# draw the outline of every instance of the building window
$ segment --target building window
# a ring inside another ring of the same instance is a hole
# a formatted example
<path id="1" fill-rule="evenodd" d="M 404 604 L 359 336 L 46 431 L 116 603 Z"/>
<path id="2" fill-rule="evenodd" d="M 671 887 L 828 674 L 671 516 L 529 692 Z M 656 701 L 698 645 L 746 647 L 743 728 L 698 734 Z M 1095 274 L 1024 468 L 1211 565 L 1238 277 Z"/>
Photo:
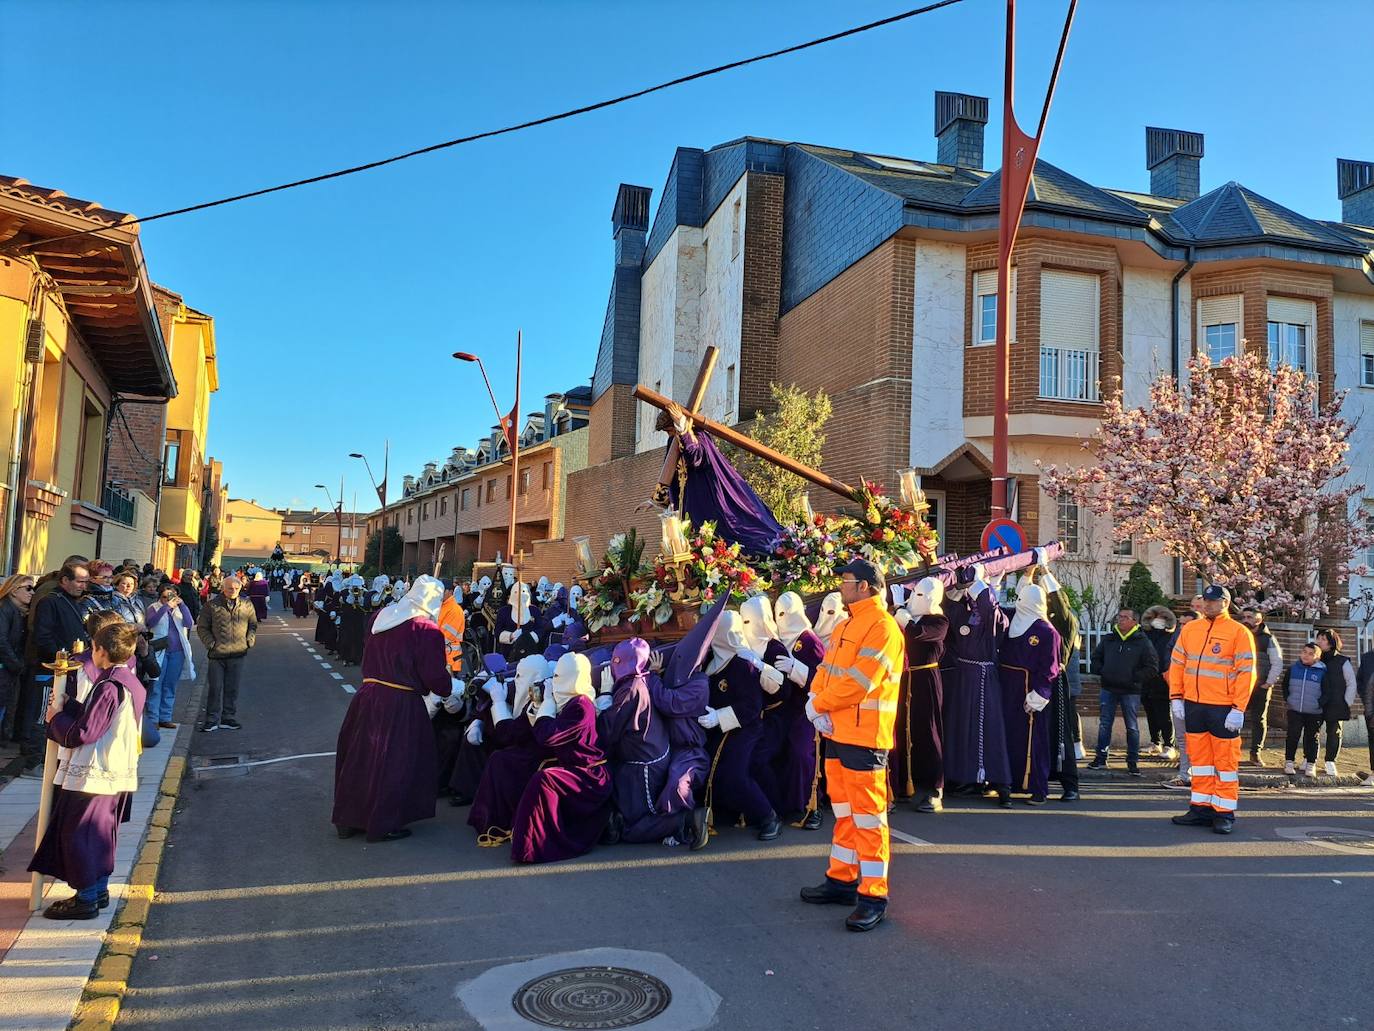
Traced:
<path id="1" fill-rule="evenodd" d="M 301 528 L 301 534 L 304 536 L 310 536 L 310 529 L 311 529 L 309 525 L 303 525 Z"/>
<path id="2" fill-rule="evenodd" d="M 547 490 L 551 487 L 552 477 L 552 461 L 547 461 L 542 464 L 542 489 Z"/>
<path id="3" fill-rule="evenodd" d="M 163 485 L 172 486 L 176 485 L 179 462 L 180 446 L 179 439 L 168 439 L 164 445 L 163 476 Z"/>
<path id="4" fill-rule="evenodd" d="M 1112 553 L 1114 556 L 1125 557 L 1134 557 L 1134 545 L 1132 537 L 1128 537 L 1120 541 L 1114 542 Z"/>
<path id="5" fill-rule="evenodd" d="M 470 488 L 464 488 L 461 490 L 460 501 L 460 509 L 463 511 L 468 511 L 470 500 Z"/>
<path id="6" fill-rule="evenodd" d="M 704 294 L 707 288 L 709 269 L 709 240 L 703 238 L 702 247 L 702 273 L 699 283 L 699 294 Z"/>
<path id="7" fill-rule="evenodd" d="M 997 298 L 997 269 L 978 271 L 973 275 L 973 332 L 971 337 L 974 346 L 994 345 L 996 340 Z M 1009 339 L 1014 341 L 1016 337 L 1016 307 L 1017 271 L 1014 267 L 1011 271 Z"/>
<path id="8" fill-rule="evenodd" d="M 945 519 L 946 499 L 944 493 L 926 492 L 926 498 L 929 509 L 925 516 L 926 524 L 937 533 L 939 540 L 939 546 L 942 553 L 947 549 Z"/>
<path id="9" fill-rule="evenodd" d="M 1068 495 L 1061 495 L 1057 500 L 1057 536 L 1066 553 L 1077 553 L 1079 549 L 1079 535 L 1080 531 L 1079 514 L 1079 505 Z"/>
<path id="10" fill-rule="evenodd" d="M 1366 502 L 1366 508 L 1365 527 L 1367 532 L 1374 536 L 1374 502 Z M 1366 554 L 1364 564 L 1371 568 L 1371 574 L 1374 575 L 1374 543 L 1371 543 Z"/>
<path id="11" fill-rule="evenodd" d="M 732 216 L 731 245 L 731 252 L 732 260 L 738 257 L 740 252 L 741 234 L 742 201 L 738 199 L 733 203 Z"/>
<path id="12" fill-rule="evenodd" d="M 1268 313 L 1267 336 L 1269 365 L 1273 371 L 1283 364 L 1312 376 L 1315 370 L 1311 348 L 1315 323 L 1315 302 L 1272 297 L 1267 302 Z"/>
<path id="13" fill-rule="evenodd" d="M 1374 321 L 1365 320 L 1360 323 L 1360 385 L 1364 387 L 1374 387 Z"/>
<path id="14" fill-rule="evenodd" d="M 99 480 L 103 447 L 103 411 L 88 397 L 83 397 L 73 497 L 91 501 L 97 504 L 101 503 L 103 490 Z"/>
<path id="15" fill-rule="evenodd" d="M 422 522 L 428 520 L 430 516 L 430 507 L 428 502 L 422 503 L 421 517 Z"/>
<path id="16" fill-rule="evenodd" d="M 1243 323 L 1243 299 L 1241 295 L 1229 295 L 1220 297 L 1202 299 L 1199 305 L 1200 340 L 1210 361 L 1214 364 L 1238 355 L 1239 328 Z"/>
<path id="17" fill-rule="evenodd" d="M 1041 278 L 1040 355 L 1040 398 L 1086 402 L 1099 401 L 1099 278 L 1096 274 L 1045 270 Z"/>
<path id="18" fill-rule="evenodd" d="M 439 498 L 439 516 L 441 517 L 447 514 L 447 496 Z"/>
<path id="19" fill-rule="evenodd" d="M 736 366 L 732 364 L 727 367 L 725 386 L 725 421 L 730 422 L 735 420 L 736 398 Z"/>
<path id="20" fill-rule="evenodd" d="M 528 495 L 531 481 L 531 473 L 528 468 L 520 469 L 520 477 L 519 492 L 521 496 Z"/>
<path id="21" fill-rule="evenodd" d="M 413 524 L 414 508 L 407 509 L 407 525 Z"/>
<path id="22" fill-rule="evenodd" d="M 495 498 L 495 493 L 496 481 L 494 478 L 487 481 L 486 490 L 486 499 L 487 503 L 492 503 Z"/>

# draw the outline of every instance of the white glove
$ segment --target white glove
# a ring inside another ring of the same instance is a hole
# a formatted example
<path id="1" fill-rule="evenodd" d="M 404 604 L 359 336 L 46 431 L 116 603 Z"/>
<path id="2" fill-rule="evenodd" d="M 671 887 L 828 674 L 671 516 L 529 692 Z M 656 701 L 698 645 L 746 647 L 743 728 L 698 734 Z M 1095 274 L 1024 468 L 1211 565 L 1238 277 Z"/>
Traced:
<path id="1" fill-rule="evenodd" d="M 615 703 L 612 695 L 603 693 L 598 695 L 595 702 L 596 709 L 600 712 L 606 711 Z"/>
<path id="2" fill-rule="evenodd" d="M 613 673 L 609 663 L 603 670 L 601 674 L 600 681 L 599 694 L 608 697 L 614 693 L 615 686 Z"/>
<path id="3" fill-rule="evenodd" d="M 505 686 L 499 678 L 495 677 L 491 677 L 482 684 L 482 689 L 493 701 L 504 700 L 506 693 Z"/>
<path id="4" fill-rule="evenodd" d="M 537 633 L 531 632 L 530 637 L 533 642 L 537 644 L 539 640 Z M 516 636 L 519 636 L 518 632 Z"/>
<path id="5" fill-rule="evenodd" d="M 1039 547 L 1032 549 L 1033 565 L 1047 568 L 1049 560 L 1046 555 L 1045 549 Z"/>
<path id="6" fill-rule="evenodd" d="M 441 707 L 442 699 L 437 695 L 432 693 L 428 693 L 423 696 L 423 700 L 426 707 L 428 717 L 432 719 Z"/>
<path id="7" fill-rule="evenodd" d="M 737 657 L 745 661 L 757 670 L 762 664 L 762 660 L 760 656 L 750 648 L 742 648 L 736 652 Z"/>
<path id="8" fill-rule="evenodd" d="M 817 712 L 814 706 L 814 697 L 808 697 L 806 712 L 808 718 L 820 733 L 827 735 L 833 734 L 833 721 L 830 715 Z"/>
<path id="9" fill-rule="evenodd" d="M 1181 720 L 1185 719 L 1185 707 L 1182 699 L 1173 699 L 1170 706 L 1171 714 L 1174 719 Z"/>
<path id="10" fill-rule="evenodd" d="M 1226 730 L 1236 732 L 1240 731 L 1243 725 L 1245 713 L 1241 710 L 1233 709 L 1226 715 L 1224 723 Z"/>
<path id="11" fill-rule="evenodd" d="M 520 635 L 521 631 L 518 629 L 514 631 L 503 631 L 498 636 L 499 643 L 506 644 L 512 644 Z"/>
<path id="12" fill-rule="evenodd" d="M 536 718 L 553 717 L 557 715 L 557 705 L 550 690 L 545 696 L 538 709 Z"/>
<path id="13" fill-rule="evenodd" d="M 451 688 L 452 696 L 461 696 L 466 688 L 464 680 L 458 677 L 451 677 Z"/>
<path id="14" fill-rule="evenodd" d="M 764 665 L 759 672 L 762 690 L 771 695 L 776 694 L 786 681 L 784 674 L 772 666 Z"/>
<path id="15" fill-rule="evenodd" d="M 906 592 L 902 586 L 897 584 L 892 584 L 889 588 L 892 603 L 894 608 L 901 609 L 904 605 L 907 597 Z"/>
<path id="16" fill-rule="evenodd" d="M 1026 694 L 1024 702 L 1024 710 L 1029 714 L 1037 713 L 1045 709 L 1049 704 L 1050 700 L 1037 692 L 1031 691 Z"/>
<path id="17" fill-rule="evenodd" d="M 450 695 L 443 699 L 443 707 L 445 711 L 451 715 L 455 715 L 461 712 L 464 704 L 462 681 L 454 679 L 455 687 Z"/>
<path id="18" fill-rule="evenodd" d="M 897 609 L 895 615 L 895 619 L 903 630 L 907 628 L 914 618 L 910 612 L 904 607 Z"/>
<path id="19" fill-rule="evenodd" d="M 323 612 L 324 606 L 322 601 L 317 601 L 313 603 L 313 608 L 318 611 Z"/>
<path id="20" fill-rule="evenodd" d="M 772 666 L 785 675 L 790 673 L 797 661 L 790 656 L 783 656 L 773 661 Z"/>
<path id="21" fill-rule="evenodd" d="M 719 710 L 708 708 L 705 713 L 697 718 L 699 725 L 706 729 L 714 729 L 719 727 L 720 721 Z"/>
<path id="22" fill-rule="evenodd" d="M 811 673 L 810 668 L 794 659 L 787 675 L 790 680 L 798 687 L 805 688 Z"/>
<path id="23" fill-rule="evenodd" d="M 480 720 L 473 720 L 470 724 L 465 735 L 467 742 L 474 746 L 481 746 L 483 739 L 483 728 Z"/>

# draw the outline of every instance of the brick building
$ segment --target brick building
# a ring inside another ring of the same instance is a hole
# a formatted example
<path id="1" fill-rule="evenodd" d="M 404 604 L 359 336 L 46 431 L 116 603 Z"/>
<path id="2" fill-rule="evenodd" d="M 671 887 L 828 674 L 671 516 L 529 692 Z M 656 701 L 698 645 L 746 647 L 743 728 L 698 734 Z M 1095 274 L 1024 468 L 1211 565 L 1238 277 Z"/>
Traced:
<path id="1" fill-rule="evenodd" d="M 649 188 L 622 184 L 612 213 L 614 256 L 608 306 L 593 377 L 588 469 L 568 476 L 566 535 L 590 534 L 594 551 L 631 522 L 656 536 L 653 519 L 630 511 L 655 483 L 664 437 L 651 429 L 656 412 L 629 396 L 637 382 L 684 401 L 706 346 L 722 350 L 702 411 L 733 424 L 767 408 L 771 381 L 826 391 L 834 402 L 822 469 L 851 484 L 868 477 L 892 487 L 905 467 L 919 472 L 946 549 L 972 551 L 989 513 L 999 174 L 982 168 L 987 99 L 939 92 L 935 103 L 936 161 L 753 138 L 676 151 L 651 223 Z M 1041 160 L 1036 166 L 1012 273 L 1010 472 L 1016 479 L 1016 514 L 1034 539 L 1063 539 L 1083 577 L 1111 597 L 1135 557 L 1146 561 L 1165 590 L 1182 590 L 1182 572 L 1150 548 L 1111 540 L 1110 527 L 1039 489 L 1039 463 L 1082 460 L 1079 441 L 1097 428 L 1106 394 L 1121 388 L 1132 405 L 1146 402 L 1151 379 L 1178 368 L 1201 345 L 1217 360 L 1248 342 L 1318 377 L 1323 396 L 1350 387 L 1347 414 L 1361 425 L 1351 455 L 1355 478 L 1374 484 L 1374 381 L 1374 163 L 1341 161 L 1338 173 L 1343 222 L 1325 222 L 1298 214 L 1233 182 L 1201 194 L 1203 137 L 1195 132 L 1146 129 L 1148 190 L 1102 189 Z M 833 509 L 841 500 L 813 490 L 813 505 Z"/>
<path id="2" fill-rule="evenodd" d="M 360 563 L 363 555 L 363 542 L 367 514 L 347 511 L 339 513 L 332 509 L 322 510 L 314 508 L 308 510 L 276 509 L 281 518 L 281 544 L 288 560 L 323 564 L 333 560 L 348 565 Z"/>

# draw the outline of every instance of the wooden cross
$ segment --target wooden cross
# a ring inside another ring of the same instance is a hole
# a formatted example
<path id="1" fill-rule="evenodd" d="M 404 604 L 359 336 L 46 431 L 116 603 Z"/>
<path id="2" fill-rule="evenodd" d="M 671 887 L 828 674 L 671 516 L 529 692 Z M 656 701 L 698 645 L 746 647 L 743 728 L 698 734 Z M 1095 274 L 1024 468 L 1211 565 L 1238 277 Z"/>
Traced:
<path id="1" fill-rule="evenodd" d="M 693 424 L 749 453 L 845 498 L 862 504 L 862 496 L 856 489 L 774 450 L 745 435 L 700 414 L 699 409 L 719 355 L 717 347 L 708 346 L 684 411 Z M 673 434 L 660 476 L 660 487 L 670 486 L 679 455 L 680 445 L 678 437 Z M 668 411 L 675 405 L 671 399 L 641 385 L 634 388 L 633 397 L 664 411 Z"/>

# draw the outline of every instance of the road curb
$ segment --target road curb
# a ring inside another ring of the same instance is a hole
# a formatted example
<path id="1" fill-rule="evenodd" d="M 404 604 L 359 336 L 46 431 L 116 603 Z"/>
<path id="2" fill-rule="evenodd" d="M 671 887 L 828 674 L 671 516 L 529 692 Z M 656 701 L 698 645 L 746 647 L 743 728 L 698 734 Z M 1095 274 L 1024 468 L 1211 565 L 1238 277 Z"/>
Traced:
<path id="1" fill-rule="evenodd" d="M 139 949 L 148 918 L 173 812 L 187 768 L 187 757 L 183 754 L 170 757 L 159 788 L 159 793 L 122 901 L 107 933 L 104 946 L 93 969 L 68 1031 L 107 1031 L 113 1027 L 126 991 L 133 961 Z"/>

